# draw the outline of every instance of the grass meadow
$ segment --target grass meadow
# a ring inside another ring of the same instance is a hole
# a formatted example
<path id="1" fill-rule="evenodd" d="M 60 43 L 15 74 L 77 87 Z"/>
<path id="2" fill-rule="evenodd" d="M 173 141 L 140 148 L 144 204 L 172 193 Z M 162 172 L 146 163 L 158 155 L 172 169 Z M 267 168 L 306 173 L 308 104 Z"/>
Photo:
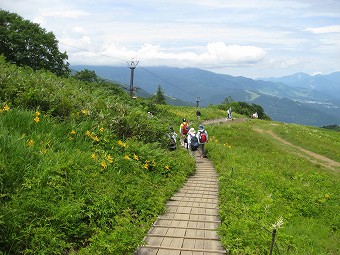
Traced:
<path id="1" fill-rule="evenodd" d="M 232 254 L 268 254 L 271 243 L 273 228 L 277 229 L 275 254 L 340 254 L 339 234 L 340 220 L 338 213 L 340 209 L 340 178 L 339 171 L 330 170 L 292 153 L 289 147 L 274 139 L 270 135 L 257 133 L 254 129 L 259 128 L 269 129 L 281 136 L 282 130 L 286 131 L 284 138 L 295 144 L 315 151 L 326 156 L 336 159 L 339 143 L 339 133 L 334 131 L 324 131 L 317 128 L 279 123 L 272 125 L 268 122 L 253 120 L 235 125 L 218 125 L 209 127 L 211 139 L 207 147 L 209 157 L 213 162 L 219 174 L 220 196 L 220 210 L 222 222 L 220 233 L 223 244 Z M 316 133 L 319 140 L 314 141 Z"/>

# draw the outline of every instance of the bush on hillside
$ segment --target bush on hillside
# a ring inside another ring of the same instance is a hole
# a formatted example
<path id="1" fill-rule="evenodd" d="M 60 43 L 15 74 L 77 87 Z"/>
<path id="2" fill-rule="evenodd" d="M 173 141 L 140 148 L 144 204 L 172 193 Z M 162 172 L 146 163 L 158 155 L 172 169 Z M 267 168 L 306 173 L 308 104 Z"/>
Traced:
<path id="1" fill-rule="evenodd" d="M 131 137 L 148 143 L 159 142 L 171 123 L 171 118 L 164 118 L 159 115 L 162 121 L 157 122 L 157 113 L 161 112 L 165 117 L 168 113 L 157 109 L 157 105 L 141 101 L 131 100 L 129 96 L 117 85 L 106 81 L 92 82 L 82 82 L 73 78 L 60 78 L 51 73 L 42 71 L 35 71 L 28 67 L 19 67 L 6 63 L 3 57 L 0 57 L 0 97 L 3 102 L 7 102 L 10 106 L 33 110 L 38 110 L 54 117 L 60 120 L 72 119 L 74 121 L 81 121 L 86 117 L 96 120 L 118 137 L 122 139 L 126 139 Z M 147 113 L 152 106 L 155 119 L 150 119 Z"/>
<path id="2" fill-rule="evenodd" d="M 218 105 L 218 108 L 226 111 L 231 107 L 233 112 L 235 112 L 242 115 L 250 117 L 253 114 L 257 112 L 258 114 L 258 118 L 260 119 L 267 120 L 271 120 L 271 118 L 266 114 L 265 113 L 263 108 L 259 105 L 252 103 L 254 104 L 249 105 L 248 103 L 244 102 L 236 102 L 226 98 L 226 99 L 222 104 Z"/>

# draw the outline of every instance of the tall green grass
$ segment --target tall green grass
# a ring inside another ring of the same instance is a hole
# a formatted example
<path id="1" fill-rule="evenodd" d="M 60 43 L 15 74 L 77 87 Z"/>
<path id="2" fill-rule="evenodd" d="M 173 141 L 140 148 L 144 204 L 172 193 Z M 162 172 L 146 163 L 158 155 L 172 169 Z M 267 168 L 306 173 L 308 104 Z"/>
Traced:
<path id="1" fill-rule="evenodd" d="M 82 122 L 59 122 L 48 116 L 31 111 L 22 111 L 14 108 L 0 113 L 0 123 L 2 127 L 0 136 L 0 251 L 7 254 L 131 254 L 141 242 L 145 234 L 157 216 L 163 212 L 165 202 L 182 184 L 190 173 L 194 172 L 194 162 L 183 149 L 172 152 L 162 149 L 155 143 L 145 144 L 134 138 L 122 140 L 90 118 Z M 39 115 L 39 121 L 35 118 Z"/>
<path id="2" fill-rule="evenodd" d="M 268 254 L 271 243 L 271 234 L 274 224 L 283 218 L 283 225 L 277 229 L 277 240 L 278 250 L 275 254 L 338 254 L 340 250 L 339 239 L 340 218 L 337 216 L 340 208 L 340 178 L 339 173 L 324 168 L 294 154 L 284 145 L 277 142 L 268 134 L 260 134 L 252 129 L 264 123 L 257 121 L 251 121 L 236 125 L 210 126 L 210 135 L 211 139 L 207 146 L 207 151 L 219 174 L 220 196 L 221 203 L 220 210 L 222 221 L 220 232 L 223 244 L 232 254 Z M 338 135 L 335 131 L 333 134 L 327 133 L 327 137 L 332 135 L 334 140 L 338 140 Z M 305 140 L 304 144 L 308 144 L 308 139 L 312 140 L 313 136 L 304 135 Z M 270 123 L 266 122 L 266 127 Z"/>

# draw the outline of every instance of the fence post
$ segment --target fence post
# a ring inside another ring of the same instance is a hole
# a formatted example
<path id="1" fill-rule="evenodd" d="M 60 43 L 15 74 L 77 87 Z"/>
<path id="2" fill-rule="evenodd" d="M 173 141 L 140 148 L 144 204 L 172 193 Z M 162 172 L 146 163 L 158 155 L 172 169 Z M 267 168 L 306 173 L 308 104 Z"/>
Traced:
<path id="1" fill-rule="evenodd" d="M 275 243 L 276 231 L 276 230 L 274 227 L 272 234 L 272 241 L 270 249 L 270 253 L 268 254 L 272 255 L 273 248 Z"/>

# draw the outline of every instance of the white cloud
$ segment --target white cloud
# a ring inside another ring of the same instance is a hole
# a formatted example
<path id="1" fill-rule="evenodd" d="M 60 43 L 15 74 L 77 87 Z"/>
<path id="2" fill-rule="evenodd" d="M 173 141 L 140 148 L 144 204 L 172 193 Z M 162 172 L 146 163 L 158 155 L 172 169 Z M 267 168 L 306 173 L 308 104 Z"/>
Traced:
<path id="1" fill-rule="evenodd" d="M 24 18 L 38 23 L 48 31 L 52 31 L 60 43 L 60 49 L 67 52 L 71 65 L 82 64 L 125 65 L 121 60 L 126 61 L 137 58 L 143 66 L 163 65 L 221 70 L 239 75 L 266 76 L 273 76 L 275 71 L 281 75 L 302 71 L 312 73 L 316 71 L 328 72 L 339 70 L 340 6 L 340 0 L 289 0 L 285 1 L 269 0 L 240 0 L 236 1 L 214 0 L 166 0 L 162 1 L 150 0 L 141 1 L 95 0 L 84 1 L 78 0 L 14 0 L 16 1 L 0 0 L 0 6 L 5 10 L 17 13 Z"/>
<path id="2" fill-rule="evenodd" d="M 72 29 L 73 32 L 81 34 L 87 34 L 87 32 L 85 28 L 78 26 L 74 27 Z"/>
<path id="3" fill-rule="evenodd" d="M 213 61 L 217 61 L 221 63 L 252 63 L 262 61 L 265 55 L 265 51 L 263 49 L 253 46 L 230 45 L 226 45 L 225 43 L 221 42 L 216 42 L 207 44 L 208 54 L 208 58 Z"/>
<path id="4" fill-rule="evenodd" d="M 163 64 L 181 66 L 195 66 L 216 67 L 229 65 L 246 64 L 250 64 L 262 61 L 264 58 L 266 53 L 263 49 L 253 46 L 227 45 L 222 42 L 211 42 L 204 47 L 191 49 L 180 52 L 165 48 L 163 48 L 159 45 L 147 44 L 142 45 L 139 49 L 133 50 L 129 49 L 126 47 L 116 43 L 109 44 L 103 47 L 105 49 L 98 54 L 98 58 L 101 58 L 103 62 L 109 61 L 107 59 L 103 59 L 103 56 L 112 56 L 112 59 L 116 59 L 129 61 L 130 59 L 135 58 L 145 65 Z M 84 61 L 90 61 L 85 59 L 84 59 Z"/>
<path id="5" fill-rule="evenodd" d="M 306 28 L 305 31 L 308 31 L 316 34 L 333 33 L 340 33 L 340 25 L 333 25 L 329 26 L 318 27 L 310 28 Z"/>
<path id="6" fill-rule="evenodd" d="M 289 68 L 294 66 L 298 66 L 300 63 L 301 65 L 301 61 L 297 59 L 293 58 L 292 59 L 288 59 L 281 62 L 280 67 L 283 68 Z"/>
<path id="7" fill-rule="evenodd" d="M 45 11 L 42 14 L 42 16 L 47 17 L 51 17 L 68 18 L 78 18 L 80 17 L 89 15 L 87 12 L 79 10 L 71 9 L 59 9 L 61 10 Z"/>

